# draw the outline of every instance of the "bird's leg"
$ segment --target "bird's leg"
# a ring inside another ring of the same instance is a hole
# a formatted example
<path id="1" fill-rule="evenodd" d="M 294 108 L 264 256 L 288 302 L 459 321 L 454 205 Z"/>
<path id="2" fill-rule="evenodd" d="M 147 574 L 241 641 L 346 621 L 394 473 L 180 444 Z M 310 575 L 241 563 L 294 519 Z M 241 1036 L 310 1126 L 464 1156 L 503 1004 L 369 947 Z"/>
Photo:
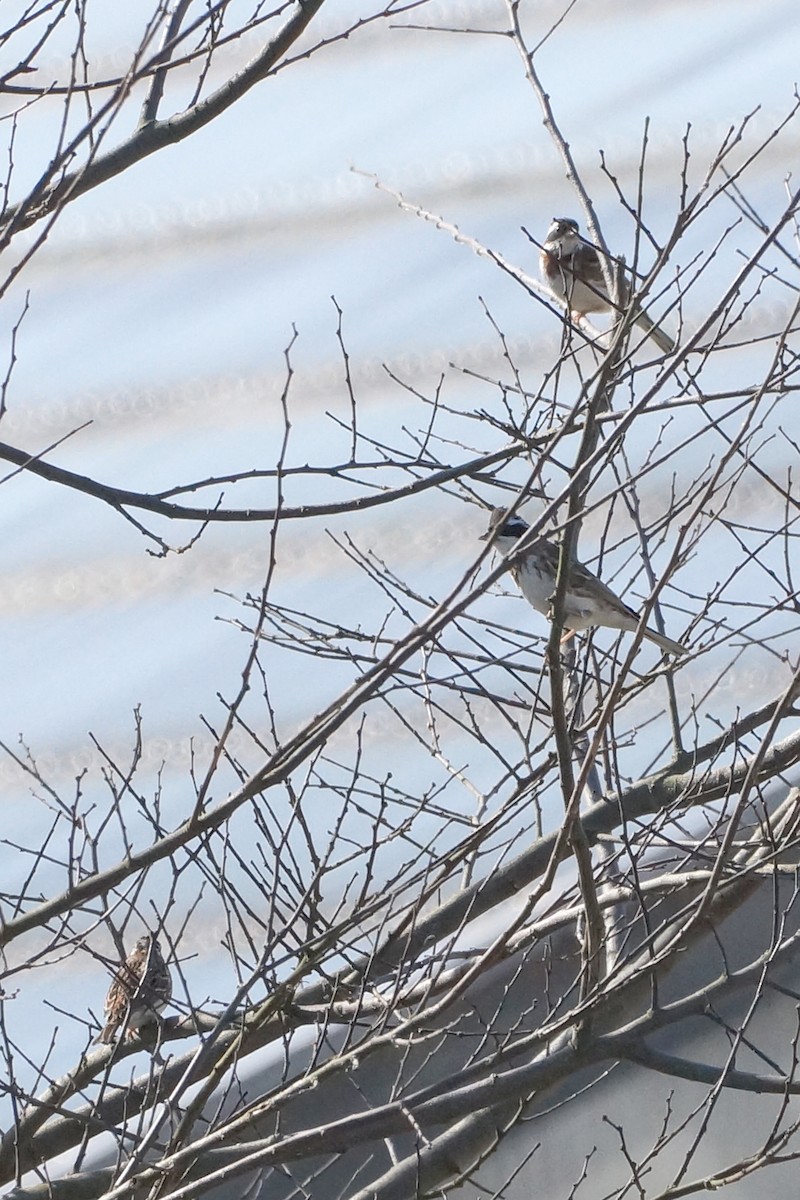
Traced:
<path id="1" fill-rule="evenodd" d="M 558 644 L 563 645 L 567 642 L 574 636 L 576 631 L 573 629 L 565 629 Z M 555 592 L 548 600 L 548 606 L 547 617 L 552 622 L 554 614 L 554 606 L 553 602 L 555 598 Z"/>

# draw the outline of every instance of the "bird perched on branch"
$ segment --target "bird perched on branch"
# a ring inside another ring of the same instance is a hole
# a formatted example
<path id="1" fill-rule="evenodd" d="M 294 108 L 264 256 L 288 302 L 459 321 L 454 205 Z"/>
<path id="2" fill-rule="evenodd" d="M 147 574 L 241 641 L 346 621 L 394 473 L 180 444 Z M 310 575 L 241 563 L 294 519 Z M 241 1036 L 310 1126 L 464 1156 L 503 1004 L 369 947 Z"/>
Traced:
<path id="1" fill-rule="evenodd" d="M 526 547 L 517 553 L 518 542 L 529 530 L 528 524 L 519 515 L 509 516 L 505 508 L 494 508 L 491 514 L 489 528 L 480 540 L 492 541 L 502 555 L 514 560 L 511 573 L 526 599 L 538 611 L 551 618 L 559 560 L 559 546 L 544 537 L 534 537 Z M 628 631 L 635 631 L 639 625 L 639 616 L 596 576 L 578 561 L 572 561 L 564 597 L 563 613 L 564 627 L 570 631 L 579 631 L 598 626 Z M 687 652 L 682 645 L 646 626 L 642 634 L 667 653 L 680 656 Z"/>
<path id="2" fill-rule="evenodd" d="M 566 303 L 574 323 L 579 324 L 588 313 L 609 311 L 613 307 L 605 281 L 598 251 L 580 235 L 578 223 L 572 218 L 553 218 L 540 254 L 540 272 L 543 281 L 555 296 Z M 654 322 L 640 305 L 635 307 L 633 319 L 653 340 L 663 353 L 671 353 L 675 348 L 675 341 Z M 626 308 L 629 299 L 627 283 L 623 280 L 621 284 L 620 306 Z M 612 270 L 616 264 L 611 260 Z"/>
<path id="3" fill-rule="evenodd" d="M 172 994 L 172 981 L 170 972 L 162 956 L 158 941 L 152 933 L 139 938 L 126 960 L 119 967 L 110 986 L 104 1005 L 106 1023 L 95 1042 L 112 1043 L 120 1026 L 125 1025 L 128 1037 L 134 1037 L 143 1026 L 158 1021 L 158 1015 L 170 1001 Z"/>

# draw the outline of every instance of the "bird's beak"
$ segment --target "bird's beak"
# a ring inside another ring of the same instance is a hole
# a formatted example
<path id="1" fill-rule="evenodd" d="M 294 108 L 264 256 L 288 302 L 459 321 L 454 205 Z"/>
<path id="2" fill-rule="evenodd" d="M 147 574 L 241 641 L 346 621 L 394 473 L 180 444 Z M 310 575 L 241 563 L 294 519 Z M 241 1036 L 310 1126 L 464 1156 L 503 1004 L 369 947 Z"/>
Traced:
<path id="1" fill-rule="evenodd" d="M 492 530 L 487 530 L 484 534 L 480 535 L 478 540 L 485 542 L 490 541 L 492 534 Z"/>

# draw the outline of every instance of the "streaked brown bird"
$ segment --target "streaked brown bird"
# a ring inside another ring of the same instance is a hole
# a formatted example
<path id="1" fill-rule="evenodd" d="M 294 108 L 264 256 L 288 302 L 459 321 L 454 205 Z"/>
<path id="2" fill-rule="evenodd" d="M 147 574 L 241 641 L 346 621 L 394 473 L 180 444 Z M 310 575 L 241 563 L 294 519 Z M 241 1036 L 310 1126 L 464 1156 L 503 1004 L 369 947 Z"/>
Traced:
<path id="1" fill-rule="evenodd" d="M 494 508 L 491 514 L 489 528 L 480 540 L 491 541 L 503 556 L 515 559 L 510 570 L 523 595 L 535 609 L 550 618 L 556 585 L 559 557 L 559 546 L 543 536 L 534 538 L 521 552 L 517 552 L 518 542 L 529 530 L 528 524 L 519 515 L 509 516 L 505 508 Z M 628 631 L 637 630 L 640 617 L 596 576 L 577 560 L 571 564 L 564 600 L 564 625 L 567 630 L 580 631 L 599 626 Z M 681 644 L 646 626 L 642 634 L 669 654 L 682 655 L 687 652 Z"/>
<path id="2" fill-rule="evenodd" d="M 170 1001 L 172 994 L 172 981 L 171 974 L 162 956 L 158 940 L 152 933 L 139 938 L 124 963 L 120 965 L 109 988 L 104 1007 L 106 1024 L 94 1042 L 112 1043 L 120 1026 L 125 1026 L 128 1038 L 135 1037 L 142 1027 L 158 1020 L 158 1015 Z"/>
<path id="3" fill-rule="evenodd" d="M 540 254 L 540 272 L 542 280 L 553 294 L 568 305 L 573 322 L 578 325 L 588 313 L 609 311 L 612 307 L 597 249 L 581 237 L 578 224 L 574 219 L 553 218 Z M 675 341 L 652 320 L 642 307 L 637 306 L 634 311 L 634 322 L 647 333 L 663 353 L 671 353 L 675 348 Z M 624 308 L 629 301 L 627 286 L 623 281 L 620 302 Z"/>

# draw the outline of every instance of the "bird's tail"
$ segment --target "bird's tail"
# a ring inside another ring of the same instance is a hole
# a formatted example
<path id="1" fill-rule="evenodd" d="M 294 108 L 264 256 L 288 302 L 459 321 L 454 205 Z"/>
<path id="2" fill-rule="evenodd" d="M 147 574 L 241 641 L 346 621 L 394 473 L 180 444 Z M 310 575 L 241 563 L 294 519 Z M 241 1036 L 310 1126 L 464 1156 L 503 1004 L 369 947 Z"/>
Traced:
<path id="1" fill-rule="evenodd" d="M 645 310 L 640 308 L 636 312 L 635 323 L 649 335 L 663 353 L 672 353 L 676 347 L 675 341 L 649 317 Z"/>
<path id="2" fill-rule="evenodd" d="M 649 628 L 644 629 L 644 636 L 656 644 L 667 653 L 677 656 L 685 655 L 687 652 L 686 648 L 679 643 L 660 633 Z"/>

